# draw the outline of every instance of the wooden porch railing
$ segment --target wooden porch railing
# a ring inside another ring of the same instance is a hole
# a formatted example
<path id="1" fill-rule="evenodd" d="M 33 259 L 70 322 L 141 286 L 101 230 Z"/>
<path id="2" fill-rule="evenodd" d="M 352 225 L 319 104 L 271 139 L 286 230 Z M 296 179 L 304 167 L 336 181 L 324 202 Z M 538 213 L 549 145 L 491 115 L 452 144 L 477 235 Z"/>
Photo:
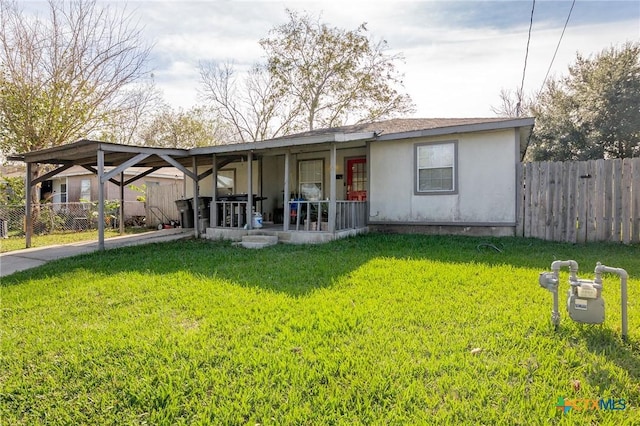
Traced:
<path id="1" fill-rule="evenodd" d="M 329 200 L 315 201 L 291 200 L 289 203 L 291 215 L 283 220 L 290 220 L 290 231 L 305 231 L 328 232 Z M 336 201 L 336 231 L 366 227 L 366 201 Z M 216 201 L 217 217 L 217 223 L 212 223 L 212 227 L 233 228 L 242 228 L 245 224 L 248 201 Z"/>
<path id="2" fill-rule="evenodd" d="M 242 228 L 245 224 L 245 220 L 248 203 L 248 201 L 216 201 L 216 206 L 218 214 L 217 217 L 217 222 L 211 226 L 227 228 Z"/>
<path id="3" fill-rule="evenodd" d="M 356 229 L 365 227 L 367 223 L 367 205 L 366 201 L 337 201 L 336 230 L 352 229 Z"/>
<path id="4" fill-rule="evenodd" d="M 290 218 L 294 230 L 328 232 L 329 201 L 325 200 L 321 201 L 311 201 L 289 200 L 290 212 Z M 366 226 L 366 202 L 358 201 L 336 201 L 336 231 L 359 228 Z"/>

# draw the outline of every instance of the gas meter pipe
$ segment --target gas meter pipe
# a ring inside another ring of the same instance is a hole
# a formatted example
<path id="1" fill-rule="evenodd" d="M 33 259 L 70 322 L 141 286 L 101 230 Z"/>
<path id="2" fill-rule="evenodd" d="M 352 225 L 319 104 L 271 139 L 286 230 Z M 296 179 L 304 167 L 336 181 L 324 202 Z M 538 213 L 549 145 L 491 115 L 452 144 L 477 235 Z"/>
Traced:
<path id="1" fill-rule="evenodd" d="M 598 262 L 595 268 L 595 276 L 594 283 L 600 285 L 602 284 L 602 273 L 610 273 L 618 275 L 621 281 L 621 297 L 622 337 L 623 341 L 627 339 L 628 330 L 627 309 L 627 284 L 628 274 L 624 269 L 618 268 L 614 268 L 603 265 L 599 262 Z"/>
<path id="2" fill-rule="evenodd" d="M 557 282 L 559 282 L 559 272 L 562 267 L 569 267 L 570 271 L 570 282 L 574 282 L 577 281 L 577 274 L 579 266 L 575 260 L 570 260 L 562 261 L 558 260 L 551 263 L 551 269 Z M 559 308 L 558 293 L 557 284 L 555 287 L 555 291 L 552 292 L 553 296 L 553 301 L 552 322 L 556 328 L 559 326 L 560 318 Z"/>

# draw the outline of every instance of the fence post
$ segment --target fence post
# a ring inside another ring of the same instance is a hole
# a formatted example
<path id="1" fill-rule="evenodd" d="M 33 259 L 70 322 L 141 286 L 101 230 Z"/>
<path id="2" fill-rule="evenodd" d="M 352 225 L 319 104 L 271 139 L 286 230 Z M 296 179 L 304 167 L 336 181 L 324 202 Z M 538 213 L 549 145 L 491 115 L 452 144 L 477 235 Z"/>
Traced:
<path id="1" fill-rule="evenodd" d="M 516 166 L 516 232 L 515 230 L 516 236 L 520 237 L 524 236 L 524 200 L 525 184 L 524 173 L 525 167 L 523 163 L 517 163 Z"/>

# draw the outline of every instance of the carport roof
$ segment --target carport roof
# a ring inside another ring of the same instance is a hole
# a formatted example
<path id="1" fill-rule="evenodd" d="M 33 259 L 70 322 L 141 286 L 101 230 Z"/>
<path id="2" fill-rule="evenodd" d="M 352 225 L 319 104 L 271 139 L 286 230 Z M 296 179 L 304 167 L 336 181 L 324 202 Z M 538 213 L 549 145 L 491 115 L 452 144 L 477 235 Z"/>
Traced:
<path id="1" fill-rule="evenodd" d="M 52 164 L 69 164 L 85 166 L 97 166 L 97 151 L 102 150 L 105 154 L 105 166 L 117 166 L 141 153 L 149 154 L 150 156 L 135 165 L 141 167 L 155 167 L 168 166 L 167 162 L 159 157 L 159 155 L 168 155 L 186 166 L 191 164 L 191 158 L 188 150 L 180 149 L 158 148 L 124 145 L 84 139 L 76 142 L 56 147 L 11 156 L 10 159 L 29 163 Z"/>

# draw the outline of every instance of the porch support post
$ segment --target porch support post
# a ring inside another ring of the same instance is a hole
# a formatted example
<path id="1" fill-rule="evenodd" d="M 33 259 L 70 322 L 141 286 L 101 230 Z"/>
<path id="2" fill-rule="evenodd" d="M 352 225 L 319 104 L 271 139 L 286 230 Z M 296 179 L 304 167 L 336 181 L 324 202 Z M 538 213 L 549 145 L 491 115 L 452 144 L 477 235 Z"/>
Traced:
<path id="1" fill-rule="evenodd" d="M 247 229 L 252 229 L 252 219 L 253 195 L 253 181 L 252 172 L 253 152 L 249 151 L 247 158 L 247 177 L 248 181 L 247 190 L 247 198 L 246 219 Z"/>
<path id="2" fill-rule="evenodd" d="M 105 249 L 104 242 L 104 194 L 105 196 L 104 189 L 104 151 L 98 149 L 97 154 L 98 178 L 98 250 L 102 251 Z"/>
<path id="3" fill-rule="evenodd" d="M 336 175 L 337 151 L 336 144 L 332 142 L 331 146 L 330 157 L 330 200 L 329 204 L 328 227 L 329 232 L 333 234 L 336 228 L 336 220 L 337 204 L 336 200 L 337 192 L 336 186 L 337 184 Z M 319 217 L 318 219 L 319 223 L 321 220 Z"/>
<path id="4" fill-rule="evenodd" d="M 119 231 L 120 235 L 124 235 L 124 203 L 125 199 L 124 192 L 124 184 L 125 186 L 124 178 L 125 180 L 124 172 L 120 172 L 120 181 L 119 190 L 120 200 L 119 217 L 118 222 L 119 220 Z"/>
<path id="5" fill-rule="evenodd" d="M 33 226 L 32 225 L 32 194 L 33 190 L 32 177 L 32 163 L 26 163 L 26 191 L 25 232 L 25 247 L 30 249 L 31 245 L 31 239 Z"/>
<path id="6" fill-rule="evenodd" d="M 192 158 L 193 176 L 194 174 L 193 181 L 193 200 L 194 222 L 194 235 L 196 239 L 199 238 L 199 225 L 198 221 L 199 215 L 199 203 L 198 184 L 198 180 L 197 175 L 198 177 L 197 166 L 197 159 L 194 155 Z"/>
<path id="7" fill-rule="evenodd" d="M 290 207 L 289 203 L 290 189 L 289 175 L 290 163 L 290 153 L 288 150 L 285 154 L 284 165 L 284 191 L 283 204 L 284 202 L 283 211 L 283 231 L 289 231 L 290 219 Z"/>
<path id="8" fill-rule="evenodd" d="M 218 210 L 216 202 L 217 200 L 217 177 L 218 171 L 217 162 L 217 158 L 214 153 L 212 156 L 212 170 L 213 190 L 213 194 L 212 201 L 210 207 L 210 219 L 211 217 L 210 227 L 217 227 L 218 220 L 217 215 Z"/>

